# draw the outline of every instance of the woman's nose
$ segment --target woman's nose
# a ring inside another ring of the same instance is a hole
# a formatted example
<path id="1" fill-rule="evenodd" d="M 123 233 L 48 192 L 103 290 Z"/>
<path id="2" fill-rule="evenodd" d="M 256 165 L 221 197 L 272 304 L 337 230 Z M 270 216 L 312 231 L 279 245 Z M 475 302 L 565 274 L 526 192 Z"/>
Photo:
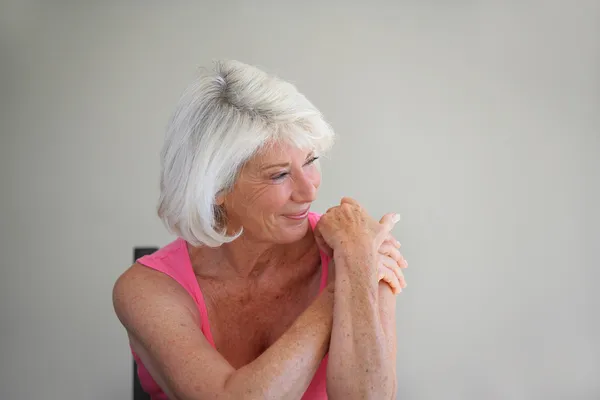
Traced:
<path id="1" fill-rule="evenodd" d="M 299 203 L 306 203 L 313 202 L 316 198 L 317 189 L 315 183 L 310 179 L 306 176 L 302 175 L 296 182 L 296 186 L 294 191 L 292 200 Z"/>

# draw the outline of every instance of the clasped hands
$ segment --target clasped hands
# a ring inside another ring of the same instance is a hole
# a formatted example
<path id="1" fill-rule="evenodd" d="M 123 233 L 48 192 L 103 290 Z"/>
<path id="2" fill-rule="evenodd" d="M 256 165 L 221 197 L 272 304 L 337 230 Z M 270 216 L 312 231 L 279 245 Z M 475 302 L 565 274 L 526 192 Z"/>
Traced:
<path id="1" fill-rule="evenodd" d="M 399 250 L 400 244 L 390 232 L 399 220 L 399 216 L 394 213 L 385 214 L 379 222 L 370 217 L 364 208 L 352 198 L 344 197 L 339 205 L 331 208 L 324 213 L 317 224 L 314 232 L 317 246 L 330 257 L 334 259 L 334 255 L 347 254 L 355 254 L 365 255 L 374 261 L 367 266 L 377 280 L 386 282 L 392 289 L 395 294 L 399 294 L 407 286 L 402 270 L 409 266 Z"/>

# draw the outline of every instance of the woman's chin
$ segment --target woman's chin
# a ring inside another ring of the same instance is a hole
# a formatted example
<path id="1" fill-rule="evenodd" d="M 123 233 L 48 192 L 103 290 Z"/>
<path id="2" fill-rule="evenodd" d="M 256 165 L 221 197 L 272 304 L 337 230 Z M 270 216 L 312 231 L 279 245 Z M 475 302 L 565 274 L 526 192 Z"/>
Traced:
<path id="1" fill-rule="evenodd" d="M 298 241 L 305 237 L 308 230 L 309 225 L 307 219 L 301 221 L 294 221 L 297 223 L 290 224 L 282 229 L 281 240 L 282 243 L 290 243 Z"/>

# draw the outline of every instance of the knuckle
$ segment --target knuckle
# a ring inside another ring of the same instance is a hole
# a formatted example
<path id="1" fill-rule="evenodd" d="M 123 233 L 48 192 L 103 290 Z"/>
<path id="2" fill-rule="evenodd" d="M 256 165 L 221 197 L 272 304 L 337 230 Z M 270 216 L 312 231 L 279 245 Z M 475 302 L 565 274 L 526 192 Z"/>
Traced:
<path id="1" fill-rule="evenodd" d="M 353 208 L 354 207 L 350 204 L 348 203 L 344 203 L 339 206 L 339 207 L 342 211 L 347 212 L 351 212 Z"/>

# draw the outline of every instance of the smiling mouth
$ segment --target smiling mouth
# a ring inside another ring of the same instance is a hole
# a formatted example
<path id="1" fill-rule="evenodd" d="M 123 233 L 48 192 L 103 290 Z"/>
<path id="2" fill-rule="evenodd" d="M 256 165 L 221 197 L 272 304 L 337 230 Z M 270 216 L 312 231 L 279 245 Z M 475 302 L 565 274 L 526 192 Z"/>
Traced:
<path id="1" fill-rule="evenodd" d="M 297 219 L 295 220 L 303 219 L 308 215 L 310 207 L 309 206 L 306 210 L 300 213 L 294 214 L 284 214 L 285 217 L 292 219 Z"/>

